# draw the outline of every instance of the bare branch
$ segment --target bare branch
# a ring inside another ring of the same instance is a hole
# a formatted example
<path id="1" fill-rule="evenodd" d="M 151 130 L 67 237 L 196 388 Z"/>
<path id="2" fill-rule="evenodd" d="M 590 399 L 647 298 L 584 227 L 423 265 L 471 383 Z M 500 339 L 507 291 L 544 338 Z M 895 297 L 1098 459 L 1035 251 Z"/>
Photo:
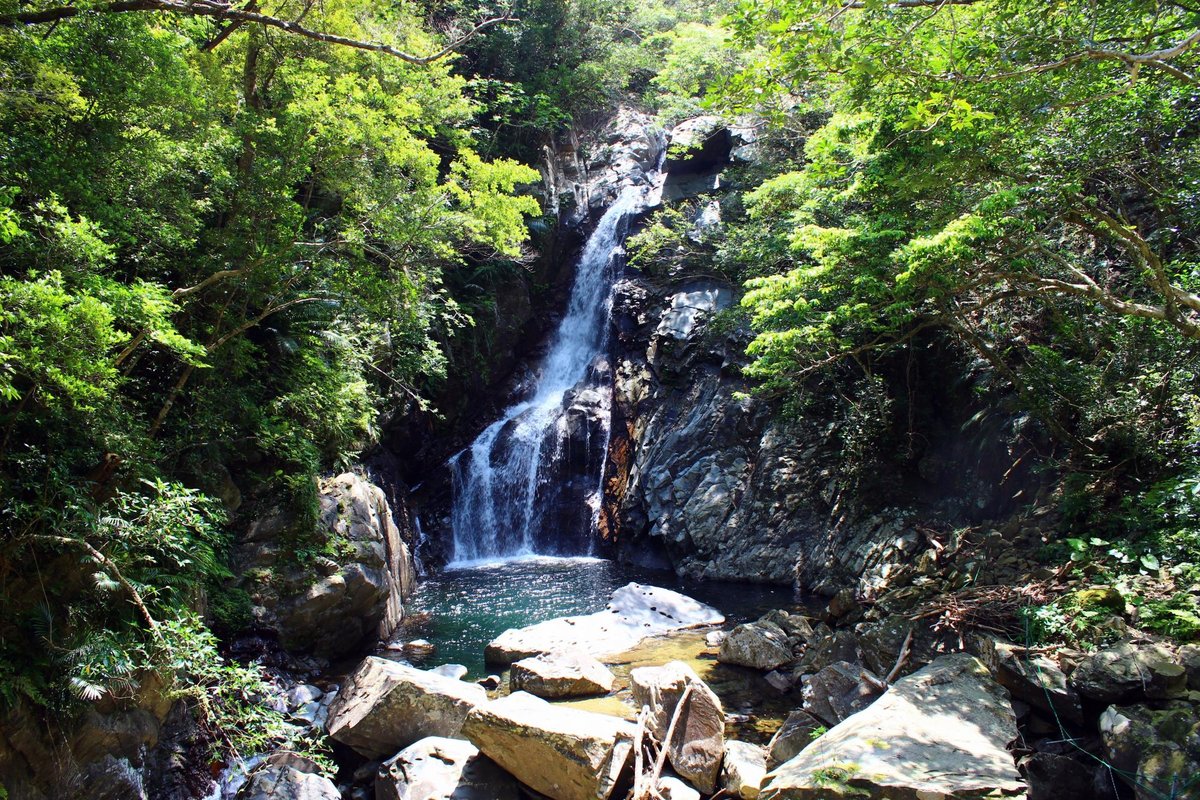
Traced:
<path id="1" fill-rule="evenodd" d="M 409 54 L 387 44 L 354 39 L 312 29 L 295 22 L 253 11 L 251 5 L 241 8 L 235 8 L 220 0 L 120 0 L 89 8 L 68 5 L 33 11 L 25 11 L 0 15 L 0 27 L 15 27 L 50 23 L 87 14 L 103 14 L 137 12 L 165 12 L 193 16 L 208 17 L 236 24 L 252 23 L 275 28 L 291 34 L 330 44 L 385 54 L 415 65 L 428 65 L 445 57 L 482 31 L 495 25 L 516 20 L 511 14 L 506 14 L 484 20 L 469 31 L 433 54 L 421 56 Z M 216 46 L 222 36 L 218 33 L 218 38 L 209 44 L 209 49 Z"/>

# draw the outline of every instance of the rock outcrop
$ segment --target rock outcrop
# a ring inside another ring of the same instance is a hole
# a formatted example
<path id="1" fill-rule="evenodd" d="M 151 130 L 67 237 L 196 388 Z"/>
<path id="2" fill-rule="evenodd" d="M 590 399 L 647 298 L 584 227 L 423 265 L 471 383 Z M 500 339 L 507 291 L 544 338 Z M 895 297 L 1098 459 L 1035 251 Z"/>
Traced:
<path id="1" fill-rule="evenodd" d="M 605 610 L 587 615 L 554 619 L 523 628 L 507 630 L 487 645 L 484 655 L 489 663 L 506 664 L 540 654 L 570 651 L 580 652 L 599 658 L 624 652 L 645 638 L 674 631 L 723 623 L 724 617 L 715 609 L 676 592 L 662 588 L 631 583 L 614 592 Z"/>
<path id="2" fill-rule="evenodd" d="M 520 794 L 516 780 L 479 752 L 478 748 L 464 740 L 439 737 L 429 737 L 414 743 L 380 765 L 375 782 L 375 800 L 519 800 Z"/>
<path id="3" fill-rule="evenodd" d="M 1016 721 L 1006 691 L 990 677 L 985 666 L 972 655 L 947 655 L 896 683 L 875 704 L 845 720 L 767 776 L 761 797 L 767 800 L 813 800 L 848 795 L 895 800 L 922 800 L 930 797 L 979 798 L 1021 795 L 1025 788 L 1006 745 L 1017 737 Z"/>
<path id="4" fill-rule="evenodd" d="M 482 752 L 527 786 L 555 800 L 607 800 L 626 776 L 633 749 L 634 726 L 619 718 L 553 705 L 523 691 L 475 708 L 468 717 L 461 732 Z"/>
<path id="5" fill-rule="evenodd" d="M 330 657 L 348 653 L 368 638 L 388 636 L 403 617 L 403 603 L 414 587 L 415 570 L 409 549 L 400 534 L 384 491 L 356 473 L 345 473 L 322 483 L 320 490 L 320 514 L 316 532 L 291 534 L 312 537 L 314 544 L 336 553 L 336 559 L 324 559 L 313 565 L 300 565 L 287 543 L 287 528 L 293 524 L 285 515 L 268 515 L 252 524 L 240 543 L 237 554 L 238 569 L 251 594 L 256 625 L 277 632 L 286 649 Z M 272 573 L 266 581 L 255 578 L 264 572 Z"/>
<path id="6" fill-rule="evenodd" d="M 724 714 L 721 701 L 690 667 L 681 662 L 672 662 L 664 666 L 635 668 L 630 675 L 630 684 L 635 706 L 650 708 L 647 727 L 657 740 L 666 745 L 668 761 L 678 774 L 703 793 L 710 794 L 716 790 L 724 752 Z"/>
<path id="7" fill-rule="evenodd" d="M 327 726 L 330 736 L 369 758 L 389 756 L 419 740 L 431 736 L 453 737 L 458 735 L 469 712 L 487 701 L 486 691 L 482 687 L 376 657 L 368 657 L 347 680 L 330 708 Z"/>

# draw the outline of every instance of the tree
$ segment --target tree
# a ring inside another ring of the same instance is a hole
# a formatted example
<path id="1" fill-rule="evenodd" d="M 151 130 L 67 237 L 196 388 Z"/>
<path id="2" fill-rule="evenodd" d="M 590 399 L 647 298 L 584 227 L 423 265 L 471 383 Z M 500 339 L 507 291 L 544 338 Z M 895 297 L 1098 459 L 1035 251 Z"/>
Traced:
<path id="1" fill-rule="evenodd" d="M 979 325 L 993 306 L 1029 302 L 1054 305 L 1075 298 L 1085 307 L 1161 322 L 1189 340 L 1200 335 L 1194 268 L 1196 213 L 1189 156 L 1195 149 L 1193 88 L 1200 14 L 1179 3 L 1120 2 L 1046 4 L 1008 0 L 833 3 L 811 2 L 742 3 L 733 19 L 735 41 L 758 52 L 759 62 L 725 87 L 726 102 L 775 109 L 824 107 L 835 112 L 832 121 L 808 144 L 808 163 L 800 173 L 775 179 L 752 198 L 752 207 L 795 256 L 812 264 L 756 283 L 747 300 L 763 333 L 754 346 L 763 375 L 811 370 L 814 365 L 890 345 L 924 324 L 949 324 L 974 344 L 986 346 Z"/>

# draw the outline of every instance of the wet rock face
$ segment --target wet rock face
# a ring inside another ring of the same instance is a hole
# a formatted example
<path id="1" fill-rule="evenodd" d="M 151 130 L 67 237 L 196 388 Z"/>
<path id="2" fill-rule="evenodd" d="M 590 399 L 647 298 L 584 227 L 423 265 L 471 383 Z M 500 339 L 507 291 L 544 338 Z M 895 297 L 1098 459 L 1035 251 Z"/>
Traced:
<path id="1" fill-rule="evenodd" d="M 387 637 L 403 617 L 403 602 L 415 585 L 415 569 L 407 544 L 403 541 L 384 491 L 356 473 L 346 473 L 324 483 L 320 489 L 320 511 L 315 541 L 334 544 L 337 560 L 322 561 L 316 573 L 296 563 L 295 556 L 284 543 L 287 521 L 269 516 L 254 522 L 238 550 L 238 567 L 251 592 L 256 625 L 276 631 L 285 647 L 294 652 L 311 652 L 326 658 L 348 653 L 369 637 Z M 264 571 L 272 573 L 272 579 L 256 583 L 253 575 Z"/>

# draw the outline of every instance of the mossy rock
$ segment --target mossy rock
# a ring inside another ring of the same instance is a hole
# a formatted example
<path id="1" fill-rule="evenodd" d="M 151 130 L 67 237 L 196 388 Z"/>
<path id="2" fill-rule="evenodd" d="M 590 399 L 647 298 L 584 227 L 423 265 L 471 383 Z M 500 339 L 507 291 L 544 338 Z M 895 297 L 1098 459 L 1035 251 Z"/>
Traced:
<path id="1" fill-rule="evenodd" d="M 1118 612 L 1123 612 L 1125 607 L 1125 601 L 1121 594 L 1112 586 L 1094 586 L 1089 588 L 1074 592 L 1071 596 L 1074 604 L 1080 608 L 1106 608 Z"/>

